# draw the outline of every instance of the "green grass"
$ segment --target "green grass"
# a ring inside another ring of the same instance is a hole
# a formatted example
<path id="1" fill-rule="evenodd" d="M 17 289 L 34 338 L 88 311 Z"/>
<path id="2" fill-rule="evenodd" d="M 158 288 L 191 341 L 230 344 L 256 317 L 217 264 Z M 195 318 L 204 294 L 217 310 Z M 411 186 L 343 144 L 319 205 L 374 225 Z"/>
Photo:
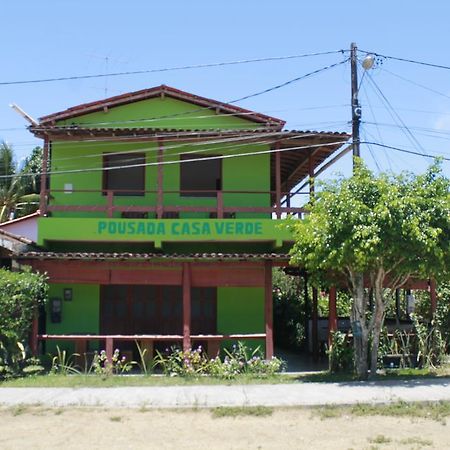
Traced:
<path id="1" fill-rule="evenodd" d="M 273 408 L 262 406 L 256 406 L 252 407 L 218 407 L 211 410 L 212 417 L 215 418 L 233 417 L 244 416 L 248 416 L 265 417 L 273 415 Z"/>
<path id="2" fill-rule="evenodd" d="M 0 388 L 5 387 L 71 387 L 75 388 L 90 387 L 153 386 L 198 385 L 229 385 L 252 384 L 279 384 L 305 382 L 335 383 L 356 381 L 356 377 L 351 374 L 332 374 L 326 370 L 318 373 L 296 375 L 290 374 L 279 374 L 268 376 L 239 375 L 235 379 L 229 380 L 207 376 L 191 377 L 177 377 L 142 375 L 121 375 L 105 377 L 97 375 L 90 375 L 78 374 L 70 375 L 54 374 L 34 375 L 26 377 L 0 381 Z M 435 377 L 450 377 L 450 368 L 447 366 L 438 370 L 420 369 L 402 369 L 390 370 L 376 377 L 376 381 L 395 379 L 401 380 L 430 378 Z"/>
<path id="3" fill-rule="evenodd" d="M 371 443 L 378 444 L 384 444 L 391 443 L 392 441 L 391 439 L 383 435 L 378 435 L 376 436 L 367 440 Z"/>
<path id="4" fill-rule="evenodd" d="M 116 387 L 139 386 L 167 386 L 200 385 L 224 385 L 257 384 L 278 384 L 298 382 L 298 377 L 291 375 L 283 374 L 265 377 L 257 377 L 246 375 L 237 376 L 235 379 L 229 380 L 205 376 L 197 377 L 140 376 L 142 375 L 132 376 L 120 375 L 103 378 L 97 375 L 57 375 L 49 374 L 8 380 L 0 382 L 0 388 L 5 387 L 70 387 L 74 388 L 95 387 Z"/>
<path id="5" fill-rule="evenodd" d="M 317 415 L 322 419 L 327 419 L 340 417 L 344 415 L 361 416 L 382 416 L 397 417 L 420 418 L 429 419 L 443 422 L 446 418 L 450 416 L 450 401 L 442 401 L 438 402 L 397 402 L 390 404 L 371 405 L 369 404 L 359 404 L 351 406 L 327 406 L 313 409 L 313 414 Z"/>

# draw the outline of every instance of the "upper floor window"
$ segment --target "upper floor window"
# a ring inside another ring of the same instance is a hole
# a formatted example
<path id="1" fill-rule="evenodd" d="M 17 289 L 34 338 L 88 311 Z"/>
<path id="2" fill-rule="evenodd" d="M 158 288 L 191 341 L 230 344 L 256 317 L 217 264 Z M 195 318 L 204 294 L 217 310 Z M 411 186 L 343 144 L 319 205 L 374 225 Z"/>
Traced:
<path id="1" fill-rule="evenodd" d="M 145 153 L 126 153 L 122 154 L 108 154 L 103 156 L 103 168 L 114 168 L 111 170 L 103 170 L 103 189 L 105 195 L 107 190 L 113 190 L 115 196 L 143 196 L 145 193 Z M 126 167 L 128 166 L 136 166 L 134 167 Z"/>
<path id="2" fill-rule="evenodd" d="M 185 154 L 181 155 L 180 174 L 180 182 L 181 196 L 190 197 L 215 197 L 218 191 L 222 189 L 222 166 L 220 158 L 214 159 L 208 159 L 215 155 Z M 182 161 L 197 160 L 190 162 L 184 162 Z"/>

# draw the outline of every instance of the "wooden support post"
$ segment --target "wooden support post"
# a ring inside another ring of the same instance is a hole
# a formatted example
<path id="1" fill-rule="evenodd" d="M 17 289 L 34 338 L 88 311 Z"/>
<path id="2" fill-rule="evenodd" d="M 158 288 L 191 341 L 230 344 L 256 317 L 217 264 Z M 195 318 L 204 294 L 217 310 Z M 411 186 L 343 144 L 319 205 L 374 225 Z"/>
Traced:
<path id="1" fill-rule="evenodd" d="M 107 193 L 107 214 L 108 218 L 112 218 L 113 217 L 113 213 L 114 195 L 114 191 L 110 190 L 108 190 Z"/>
<path id="2" fill-rule="evenodd" d="M 112 364 L 113 351 L 113 343 L 114 345 L 113 338 L 111 337 L 107 337 L 106 340 L 106 347 L 105 352 L 106 350 L 106 356 L 108 360 L 109 364 Z"/>
<path id="3" fill-rule="evenodd" d="M 337 330 L 337 318 L 336 297 L 337 299 L 336 290 L 336 286 L 331 286 L 329 292 L 329 308 L 328 331 L 328 340 L 329 346 L 331 343 L 331 333 Z"/>
<path id="4" fill-rule="evenodd" d="M 224 214 L 223 213 L 223 206 L 224 208 L 223 201 L 223 193 L 220 189 L 218 192 L 217 190 L 217 218 L 219 219 L 223 219 Z"/>
<path id="5" fill-rule="evenodd" d="M 273 333 L 273 304 L 272 281 L 272 261 L 265 261 L 264 271 L 265 289 L 264 291 L 265 295 L 265 334 L 266 358 L 268 359 L 272 358 L 274 354 Z"/>
<path id="6" fill-rule="evenodd" d="M 157 218 L 160 219 L 163 217 L 163 164 L 162 166 L 164 155 L 164 142 L 162 138 L 158 138 L 158 150 L 157 163 L 158 161 L 157 170 L 157 203 L 156 210 Z"/>
<path id="7" fill-rule="evenodd" d="M 280 147 L 280 143 L 277 141 L 275 145 L 275 180 L 276 198 L 276 202 L 275 206 L 276 210 L 276 216 L 278 219 L 281 218 L 281 209 L 280 211 L 281 205 L 281 160 Z"/>
<path id="8" fill-rule="evenodd" d="M 312 203 L 314 199 L 315 188 L 314 183 L 314 170 L 312 157 L 311 152 L 308 157 L 308 167 L 309 181 L 309 185 L 310 203 Z"/>
<path id="9" fill-rule="evenodd" d="M 40 216 L 46 216 L 47 212 L 48 201 L 47 184 L 47 171 L 49 156 L 49 141 L 47 136 L 44 141 L 43 152 L 43 156 L 41 172 L 41 177 L 40 200 Z"/>
<path id="10" fill-rule="evenodd" d="M 312 291 L 312 346 L 313 358 L 316 362 L 319 358 L 319 350 L 318 327 L 318 292 L 316 288 L 313 288 Z"/>
<path id="11" fill-rule="evenodd" d="M 39 332 L 38 319 L 38 314 L 36 313 L 33 318 L 32 323 L 32 327 L 30 339 L 30 346 L 31 352 L 33 356 L 37 356 L 38 354 L 38 336 Z"/>
<path id="12" fill-rule="evenodd" d="M 183 349 L 188 350 L 191 346 L 191 336 L 190 338 L 191 330 L 191 270 L 190 263 L 184 261 L 183 266 L 182 280 L 183 296 Z"/>
<path id="13" fill-rule="evenodd" d="M 430 287 L 430 308 L 431 318 L 432 320 L 436 312 L 437 304 L 436 285 L 436 283 L 434 279 L 430 279 L 429 281 Z"/>

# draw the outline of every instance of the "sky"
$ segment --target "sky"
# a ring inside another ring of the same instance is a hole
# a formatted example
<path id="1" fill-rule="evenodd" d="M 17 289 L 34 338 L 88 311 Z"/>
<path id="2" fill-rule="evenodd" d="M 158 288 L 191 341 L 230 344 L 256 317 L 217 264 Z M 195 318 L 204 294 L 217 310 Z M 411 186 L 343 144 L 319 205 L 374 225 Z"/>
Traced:
<path id="1" fill-rule="evenodd" d="M 395 1 L 268 1 L 264 0 L 188 1 L 167 0 L 163 2 L 135 0 L 128 1 L 44 0 L 37 2 L 19 0 L 2 4 L 0 87 L 0 138 L 13 146 L 19 159 L 29 154 L 35 145 L 42 144 L 26 130 L 27 123 L 8 106 L 15 102 L 35 119 L 81 103 L 164 84 L 199 95 L 226 102 L 266 89 L 345 59 L 349 55 L 340 53 L 282 60 L 146 74 L 43 83 L 9 85 L 4 82 L 142 70 L 344 50 L 348 50 L 351 42 L 356 42 L 362 59 L 369 52 L 450 66 L 449 40 L 450 1 L 440 0 L 427 2 Z M 450 71 L 380 57 L 375 67 L 363 75 L 363 68 L 359 68 L 362 117 L 361 140 L 402 148 L 419 153 L 450 157 Z M 237 105 L 287 120 L 286 129 L 307 130 L 350 131 L 350 64 L 346 63 L 275 90 L 237 103 Z M 374 171 L 404 171 L 422 172 L 433 160 L 364 143 L 361 156 Z M 322 176 L 331 177 L 336 172 L 351 174 L 352 158 L 348 154 Z M 450 176 L 450 162 L 443 161 L 444 172 Z"/>

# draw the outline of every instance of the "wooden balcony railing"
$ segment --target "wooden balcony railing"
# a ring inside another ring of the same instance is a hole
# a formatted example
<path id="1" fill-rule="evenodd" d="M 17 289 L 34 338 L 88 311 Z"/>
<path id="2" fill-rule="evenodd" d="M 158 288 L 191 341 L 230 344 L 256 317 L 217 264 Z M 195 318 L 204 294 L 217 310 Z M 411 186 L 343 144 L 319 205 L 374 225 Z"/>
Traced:
<path id="1" fill-rule="evenodd" d="M 172 190 L 161 192 L 155 190 L 151 191 L 133 190 L 59 190 L 54 189 L 44 191 L 44 201 L 41 201 L 41 213 L 44 217 L 49 212 L 65 211 L 104 212 L 107 217 L 112 218 L 116 212 L 129 214 L 130 218 L 134 212 L 136 219 L 140 214 L 159 219 L 178 217 L 179 213 L 190 212 L 209 213 L 209 218 L 233 218 L 236 213 L 245 213 L 266 214 L 271 217 L 281 218 L 283 214 L 289 214 L 300 217 L 304 211 L 304 207 L 294 207 L 290 206 L 293 198 L 292 194 L 285 193 L 280 197 L 273 191 L 247 190 L 243 191 L 227 190 Z M 249 203 L 256 200 L 260 196 L 264 196 L 269 206 L 232 206 L 234 196 L 239 196 L 238 203 L 242 203 L 242 198 L 247 198 Z M 58 198 L 58 203 L 63 203 L 63 194 L 69 195 L 82 194 L 87 198 L 86 203 L 72 204 L 55 204 L 54 200 Z M 196 199 L 215 200 L 215 204 L 208 206 L 189 204 L 190 197 L 193 203 Z M 154 203 L 150 205 L 142 205 L 142 201 L 136 201 L 136 197 L 141 198 L 147 195 L 154 195 Z M 92 194 L 101 204 L 93 205 L 89 199 Z M 128 199 L 127 205 L 118 204 L 117 198 Z M 284 207 L 282 200 L 286 196 L 290 201 Z M 304 196 L 306 193 L 297 193 L 296 196 Z M 100 198 L 106 198 L 106 201 L 101 201 Z M 278 198 L 274 205 L 272 202 Z M 176 197 L 171 200 L 170 196 Z"/>

